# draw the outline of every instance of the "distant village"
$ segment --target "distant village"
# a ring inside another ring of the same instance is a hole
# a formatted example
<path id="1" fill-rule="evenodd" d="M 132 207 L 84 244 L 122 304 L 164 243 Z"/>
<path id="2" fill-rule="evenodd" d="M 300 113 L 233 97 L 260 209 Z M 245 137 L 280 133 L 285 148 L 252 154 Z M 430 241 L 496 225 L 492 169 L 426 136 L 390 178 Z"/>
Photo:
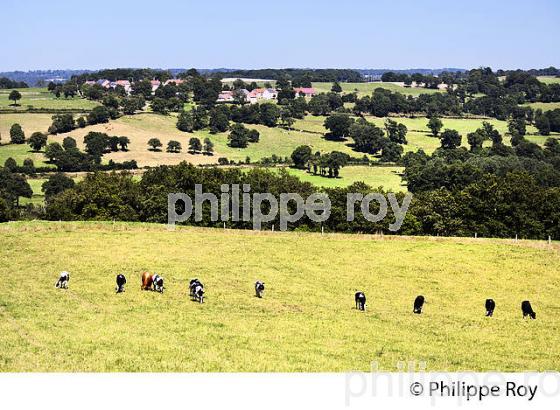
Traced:
<path id="1" fill-rule="evenodd" d="M 276 100 L 279 92 L 274 88 L 256 88 L 250 91 L 244 88 L 232 90 L 223 90 L 218 96 L 216 102 L 220 103 L 237 102 L 241 100 L 245 102 L 253 104 L 261 101 Z M 86 81 L 85 84 L 90 85 L 98 85 L 106 89 L 114 89 L 121 86 L 128 95 L 133 91 L 133 84 L 128 80 L 120 80 L 112 81 L 105 79 L 100 79 L 96 81 Z M 155 80 L 151 80 L 152 94 L 161 86 L 165 86 L 173 83 L 178 86 L 185 81 L 181 79 L 170 79 L 163 82 Z M 311 97 L 316 95 L 315 89 L 311 87 L 298 87 L 294 88 L 296 96 Z"/>

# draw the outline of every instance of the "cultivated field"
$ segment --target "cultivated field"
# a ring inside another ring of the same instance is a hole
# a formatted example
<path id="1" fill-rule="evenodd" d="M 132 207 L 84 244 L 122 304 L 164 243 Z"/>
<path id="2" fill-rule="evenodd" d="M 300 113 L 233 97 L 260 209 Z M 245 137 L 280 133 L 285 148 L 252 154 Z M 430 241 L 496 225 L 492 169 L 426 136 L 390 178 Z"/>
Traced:
<path id="1" fill-rule="evenodd" d="M 138 224 L 18 222 L 0 225 L 0 272 L 11 281 L 0 293 L 0 371 L 203 371 L 311 372 L 367 370 L 375 360 L 383 370 L 396 371 L 398 361 L 426 361 L 427 371 L 491 371 L 560 370 L 559 248 L 535 242 L 474 239 L 411 238 L 239 231 L 187 228 L 169 232 L 163 226 Z M 164 295 L 140 290 L 139 276 L 144 269 L 164 275 L 166 288 Z M 187 293 L 188 279 L 196 277 L 204 281 L 208 297 L 203 305 L 189 301 Z M 520 301 L 530 299 L 538 315 L 535 321 L 521 319 Z M 363 290 L 369 299 L 366 313 L 354 310 L 354 291 Z M 71 271 L 70 289 L 63 291 L 53 286 L 61 270 Z M 129 280 L 125 294 L 114 294 L 115 274 L 124 272 Z M 420 293 L 428 300 L 423 315 L 412 314 L 412 300 Z M 498 305 L 493 319 L 484 317 L 484 299 L 493 297 Z M 268 286 L 263 300 L 253 296 L 253 282 L 261 278 Z"/>
<path id="2" fill-rule="evenodd" d="M 45 88 L 26 88 L 18 90 L 23 97 L 18 102 L 18 106 L 13 106 L 13 101 L 9 100 L 8 97 L 12 89 L 4 89 L 0 90 L 0 111 L 5 110 L 29 111 L 30 107 L 37 109 L 57 110 L 62 109 L 90 110 L 101 104 L 90 100 L 84 99 L 78 96 L 66 98 L 63 97 L 57 98 Z"/>
<path id="3" fill-rule="evenodd" d="M 548 76 L 538 76 L 537 79 L 542 82 L 548 84 L 556 83 L 560 83 L 560 77 Z"/>

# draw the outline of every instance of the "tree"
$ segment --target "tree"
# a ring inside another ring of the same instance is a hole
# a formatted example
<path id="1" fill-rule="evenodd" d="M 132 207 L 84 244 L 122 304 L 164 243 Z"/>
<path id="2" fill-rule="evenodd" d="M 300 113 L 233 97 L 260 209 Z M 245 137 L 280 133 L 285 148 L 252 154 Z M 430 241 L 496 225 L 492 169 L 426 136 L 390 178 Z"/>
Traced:
<path id="1" fill-rule="evenodd" d="M 382 129 L 362 119 L 352 125 L 349 130 L 349 135 L 354 141 L 354 150 L 366 153 L 374 154 L 381 150 L 388 141 L 385 137 Z"/>
<path id="2" fill-rule="evenodd" d="M 266 126 L 271 127 L 275 127 L 281 114 L 279 107 L 275 104 L 268 103 L 260 104 L 260 123 Z"/>
<path id="3" fill-rule="evenodd" d="M 250 129 L 247 133 L 247 137 L 248 141 L 252 143 L 256 143 L 259 142 L 260 136 L 260 134 L 258 130 L 254 129 Z"/>
<path id="4" fill-rule="evenodd" d="M 196 137 L 191 137 L 189 140 L 189 152 L 195 154 L 198 152 L 200 152 L 202 149 L 202 145 L 200 139 Z"/>
<path id="5" fill-rule="evenodd" d="M 62 147 L 66 150 L 68 151 L 69 150 L 76 149 L 77 147 L 77 143 L 75 139 L 69 136 L 63 139 Z"/>
<path id="6" fill-rule="evenodd" d="M 74 180 L 68 177 L 61 173 L 57 173 L 49 177 L 49 179 L 42 184 L 42 192 L 44 192 L 46 201 L 49 201 L 53 197 L 68 189 L 74 188 L 75 184 Z"/>
<path id="7" fill-rule="evenodd" d="M 52 117 L 53 122 L 49 128 L 48 132 L 52 134 L 63 133 L 71 131 L 75 128 L 75 122 L 73 118 L 72 114 L 57 114 Z"/>
<path id="8" fill-rule="evenodd" d="M 25 158 L 23 162 L 23 172 L 27 174 L 32 174 L 36 171 L 33 160 L 29 158 Z"/>
<path id="9" fill-rule="evenodd" d="M 4 164 L 4 168 L 10 171 L 10 172 L 14 172 L 18 166 L 16 161 L 12 157 L 8 157 L 10 158 L 7 158 Z"/>
<path id="10" fill-rule="evenodd" d="M 157 138 L 151 138 L 148 142 L 148 144 L 151 148 L 152 151 L 159 151 L 159 150 L 162 146 L 162 145 L 161 141 Z"/>
<path id="11" fill-rule="evenodd" d="M 127 151 L 128 149 L 128 145 L 130 142 L 129 138 L 125 136 L 120 136 L 119 139 L 119 145 L 122 151 Z"/>
<path id="12" fill-rule="evenodd" d="M 332 86 L 331 91 L 335 93 L 341 93 L 343 91 L 341 86 L 340 86 L 339 82 L 335 81 Z"/>
<path id="13" fill-rule="evenodd" d="M 176 126 L 180 131 L 187 132 L 192 132 L 195 130 L 195 126 L 193 112 L 191 111 L 183 111 L 179 113 L 178 120 Z"/>
<path id="14" fill-rule="evenodd" d="M 117 136 L 110 136 L 107 141 L 108 146 L 111 152 L 117 152 L 119 149 L 119 137 Z"/>
<path id="15" fill-rule="evenodd" d="M 508 121 L 508 129 L 512 137 L 516 137 L 523 136 L 526 134 L 526 127 L 525 120 L 522 118 L 513 118 Z"/>
<path id="16" fill-rule="evenodd" d="M 204 155 L 213 155 L 214 148 L 214 144 L 212 142 L 209 138 L 205 138 L 204 140 L 203 151 Z"/>
<path id="17" fill-rule="evenodd" d="M 80 128 L 85 128 L 87 126 L 87 122 L 85 118 L 83 117 L 79 117 L 76 121 L 77 126 Z"/>
<path id="18" fill-rule="evenodd" d="M 40 132 L 34 132 L 30 137 L 28 141 L 28 143 L 32 149 L 33 150 L 37 152 L 41 150 L 42 148 L 46 146 L 47 142 L 47 135 Z"/>
<path id="19" fill-rule="evenodd" d="M 44 155 L 51 163 L 56 163 L 64 153 L 65 150 L 63 148 L 59 143 L 55 142 L 54 142 L 47 145 Z"/>
<path id="20" fill-rule="evenodd" d="M 294 150 L 291 155 L 291 158 L 296 168 L 302 169 L 306 168 L 307 165 L 310 160 L 312 155 L 312 151 L 310 146 L 305 145 L 301 145 Z"/>
<path id="21" fill-rule="evenodd" d="M 401 158 L 403 151 L 403 147 L 397 143 L 393 141 L 389 141 L 382 147 L 382 154 L 380 158 L 380 162 L 398 162 Z"/>
<path id="22" fill-rule="evenodd" d="M 173 140 L 170 140 L 167 145 L 167 150 L 165 150 L 169 153 L 180 153 L 182 148 L 181 143 L 177 141 Z"/>
<path id="23" fill-rule="evenodd" d="M 110 113 L 108 109 L 104 106 L 97 106 L 88 114 L 87 118 L 87 122 L 91 125 L 97 124 L 100 123 L 106 123 L 109 121 L 110 117 Z"/>
<path id="24" fill-rule="evenodd" d="M 454 149 L 460 147 L 462 138 L 458 131 L 449 129 L 445 129 L 443 133 L 440 136 L 441 143 L 441 147 L 445 149 Z"/>
<path id="25" fill-rule="evenodd" d="M 209 125 L 211 133 L 226 132 L 229 128 L 229 112 L 227 106 L 223 105 L 219 105 L 221 106 L 216 107 L 210 111 Z"/>
<path id="26" fill-rule="evenodd" d="M 92 156 L 97 163 L 99 163 L 103 154 L 104 154 L 107 149 L 109 141 L 109 137 L 107 134 L 99 132 L 90 132 L 84 137 L 85 151 Z"/>
<path id="27" fill-rule="evenodd" d="M 348 135 L 350 126 L 355 122 L 348 114 L 344 113 L 335 113 L 326 118 L 324 122 L 324 127 L 330 131 L 326 136 L 329 139 L 345 139 Z"/>
<path id="28" fill-rule="evenodd" d="M 22 97 L 21 93 L 17 90 L 12 90 L 9 95 L 8 99 L 14 101 L 13 106 L 17 105 L 17 101 L 21 99 Z"/>
<path id="29" fill-rule="evenodd" d="M 246 148 L 248 145 L 248 130 L 241 124 L 235 124 L 231 129 L 230 133 L 228 137 L 230 147 L 237 148 Z"/>
<path id="30" fill-rule="evenodd" d="M 470 147 L 470 151 L 474 153 L 480 152 L 482 150 L 484 141 L 486 139 L 484 134 L 480 130 L 476 130 L 475 132 L 467 134 L 467 140 Z"/>
<path id="31" fill-rule="evenodd" d="M 158 113 L 163 115 L 167 115 L 169 110 L 168 101 L 162 98 L 157 97 L 152 100 L 151 107 L 153 112 Z"/>
<path id="32" fill-rule="evenodd" d="M 295 120 L 293 117 L 292 110 L 289 108 L 283 108 L 281 111 L 281 121 L 283 126 L 290 130 L 292 125 L 294 124 Z"/>
<path id="33" fill-rule="evenodd" d="M 535 121 L 535 125 L 538 130 L 540 135 L 546 136 L 550 135 L 551 129 L 550 122 L 547 116 L 542 114 L 536 117 Z"/>
<path id="34" fill-rule="evenodd" d="M 404 124 L 398 123 L 395 121 L 390 119 L 386 119 L 385 123 L 385 127 L 389 140 L 398 144 L 407 144 L 406 136 L 407 132 L 407 128 Z"/>
<path id="35" fill-rule="evenodd" d="M 496 130 L 495 130 L 493 125 L 486 121 L 485 121 L 481 124 L 483 125 L 482 129 L 476 130 L 479 131 L 484 137 L 484 138 L 492 141 L 493 145 L 502 144 L 503 139 L 502 138 L 501 134 Z"/>
<path id="36" fill-rule="evenodd" d="M 431 131 L 432 136 L 434 137 L 438 137 L 438 135 L 443 125 L 443 124 L 439 117 L 433 116 L 429 119 L 427 126 Z"/>
<path id="37" fill-rule="evenodd" d="M 25 135 L 23 130 L 20 124 L 16 123 L 11 126 L 10 131 L 10 137 L 11 143 L 16 144 L 24 144 L 25 142 Z"/>

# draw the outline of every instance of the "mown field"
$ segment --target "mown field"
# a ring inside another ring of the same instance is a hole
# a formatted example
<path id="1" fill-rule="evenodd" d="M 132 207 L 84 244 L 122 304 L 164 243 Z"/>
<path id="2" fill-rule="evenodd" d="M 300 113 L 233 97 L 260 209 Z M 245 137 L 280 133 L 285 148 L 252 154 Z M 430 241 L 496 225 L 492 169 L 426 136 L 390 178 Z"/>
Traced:
<path id="1" fill-rule="evenodd" d="M 383 370 L 396 371 L 398 361 L 425 361 L 428 371 L 497 371 L 560 370 L 559 248 L 535 242 L 474 239 L 377 237 L 373 236 L 239 231 L 186 228 L 171 232 L 161 226 L 140 224 L 19 222 L 0 225 L 0 272 L 11 281 L 0 293 L 0 371 L 107 371 L 111 372 L 170 371 L 224 372 L 367 371 L 375 360 Z M 140 275 L 143 270 L 156 271 L 166 278 L 164 295 L 140 290 Z M 187 294 L 188 281 L 195 276 L 204 281 L 207 299 L 203 306 L 190 301 Z M 521 319 L 520 301 L 530 299 L 538 315 L 535 321 Z M 354 310 L 354 291 L 363 290 L 369 299 L 366 313 Z M 53 286 L 61 270 L 71 271 L 70 289 L 61 291 Z M 125 273 L 129 281 L 125 294 L 114 294 L 115 274 Z M 428 300 L 422 315 L 412 314 L 412 300 L 420 293 Z M 493 297 L 498 305 L 493 319 L 484 317 L 484 299 Z M 262 279 L 268 288 L 263 299 L 253 297 L 254 280 Z"/>
<path id="2" fill-rule="evenodd" d="M 12 89 L 4 89 L 0 90 L 0 111 L 5 110 L 9 110 L 28 111 L 30 107 L 37 109 L 51 109 L 53 110 L 62 109 L 90 110 L 101 104 L 97 102 L 85 99 L 78 96 L 65 98 L 62 96 L 57 98 L 45 88 L 26 88 L 22 89 L 17 89 L 23 97 L 17 102 L 18 106 L 13 106 L 13 101 L 9 100 L 8 97 Z"/>
<path id="3" fill-rule="evenodd" d="M 367 95 L 371 95 L 376 88 L 383 88 L 395 92 L 399 92 L 405 95 L 417 96 L 421 94 L 428 94 L 442 92 L 441 90 L 432 89 L 428 89 L 420 87 L 406 87 L 396 83 L 384 82 L 356 83 L 342 82 L 340 84 L 344 93 L 349 93 L 356 92 L 359 98 Z M 332 87 L 333 83 L 329 82 L 314 82 L 312 85 L 318 93 L 326 92 L 330 92 Z"/>

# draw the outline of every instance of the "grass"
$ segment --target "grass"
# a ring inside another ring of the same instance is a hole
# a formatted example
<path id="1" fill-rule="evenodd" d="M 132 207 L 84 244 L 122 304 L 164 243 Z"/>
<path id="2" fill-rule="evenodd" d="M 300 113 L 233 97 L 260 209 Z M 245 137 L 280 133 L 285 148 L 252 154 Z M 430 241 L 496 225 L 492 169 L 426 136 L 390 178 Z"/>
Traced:
<path id="1" fill-rule="evenodd" d="M 560 77 L 550 76 L 538 76 L 537 79 L 542 82 L 548 84 L 556 83 L 560 83 Z"/>
<path id="2" fill-rule="evenodd" d="M 296 176 L 303 181 L 310 182 L 317 186 L 333 188 L 334 187 L 345 187 L 355 182 L 363 182 L 374 188 L 382 187 L 386 190 L 394 192 L 407 190 L 406 186 L 403 182 L 399 174 L 403 172 L 404 168 L 400 167 L 389 166 L 385 167 L 377 166 L 372 167 L 368 166 L 348 166 L 341 169 L 339 178 L 328 178 L 315 175 L 304 170 L 300 170 L 292 168 L 287 168 L 288 172 Z"/>
<path id="3" fill-rule="evenodd" d="M 367 95 L 371 95 L 376 88 L 383 88 L 395 92 L 399 92 L 405 95 L 417 96 L 421 94 L 429 94 L 443 91 L 439 90 L 413 87 L 405 87 L 396 83 L 384 82 L 356 83 L 340 83 L 344 93 L 348 93 L 357 92 L 359 98 Z M 311 84 L 319 93 L 324 92 L 330 92 L 333 83 L 327 82 L 315 82 Z"/>
<path id="4" fill-rule="evenodd" d="M 8 145 L 0 145 L 0 166 L 3 166 L 5 162 L 8 158 L 12 158 L 16 161 L 18 165 L 23 165 L 24 160 L 28 158 L 32 159 L 36 167 L 39 166 L 45 166 L 49 167 L 53 165 L 45 163 L 46 158 L 44 156 L 43 151 L 37 152 L 32 151 L 28 144 L 10 144 Z"/>
<path id="5" fill-rule="evenodd" d="M 527 103 L 522 105 L 524 106 L 528 106 L 532 108 L 534 110 L 540 109 L 543 111 L 547 111 L 551 110 L 560 109 L 560 102 L 542 103 L 544 102 L 536 102 L 534 103 Z"/>
<path id="6" fill-rule="evenodd" d="M 9 100 L 8 97 L 12 89 L 6 89 L 0 90 L 0 111 L 5 110 L 9 110 L 28 111 L 30 107 L 38 109 L 53 109 L 51 110 L 67 109 L 90 110 L 99 105 L 99 103 L 76 96 L 73 98 L 65 98 L 63 97 L 57 98 L 45 88 L 26 88 L 24 89 L 18 89 L 22 96 L 17 106 L 13 106 L 13 101 Z"/>
<path id="7" fill-rule="evenodd" d="M 554 251 L 543 244 L 522 241 L 518 244 L 506 240 L 380 237 L 355 235 L 256 232 L 186 228 L 171 232 L 159 225 L 95 223 L 20 222 L 0 225 L 0 272 L 12 281 L 0 292 L 0 372 L 18 371 L 201 372 L 312 372 L 368 370 L 374 360 L 382 370 L 395 370 L 399 361 L 426 361 L 428 371 L 539 371 L 560 369 L 560 311 L 557 274 L 559 263 L 558 244 Z M 140 290 L 140 273 L 145 270 L 161 273 L 167 282 L 164 295 Z M 189 301 L 187 293 L 188 279 L 198 276 L 206 286 L 207 301 L 202 305 Z M 535 322 L 521 319 L 520 302 L 529 298 L 538 314 Z M 353 296 L 358 288 L 366 293 L 369 303 L 366 313 L 355 310 Z M 63 291 L 53 286 L 61 270 L 71 271 L 70 289 Z M 428 300 L 423 315 L 412 315 L 412 301 L 420 293 Z M 123 273 L 129 278 L 125 294 L 114 294 L 115 274 Z M 491 296 L 498 304 L 493 318 L 484 318 L 484 300 Z M 268 287 L 263 300 L 253 297 L 254 280 L 262 279 Z"/>
<path id="8" fill-rule="evenodd" d="M 42 184 L 48 180 L 46 179 L 34 179 L 28 178 L 27 180 L 33 192 L 32 198 L 23 198 L 25 197 L 20 198 L 20 205 L 33 204 L 38 205 L 44 203 L 45 196 L 42 190 Z"/>

